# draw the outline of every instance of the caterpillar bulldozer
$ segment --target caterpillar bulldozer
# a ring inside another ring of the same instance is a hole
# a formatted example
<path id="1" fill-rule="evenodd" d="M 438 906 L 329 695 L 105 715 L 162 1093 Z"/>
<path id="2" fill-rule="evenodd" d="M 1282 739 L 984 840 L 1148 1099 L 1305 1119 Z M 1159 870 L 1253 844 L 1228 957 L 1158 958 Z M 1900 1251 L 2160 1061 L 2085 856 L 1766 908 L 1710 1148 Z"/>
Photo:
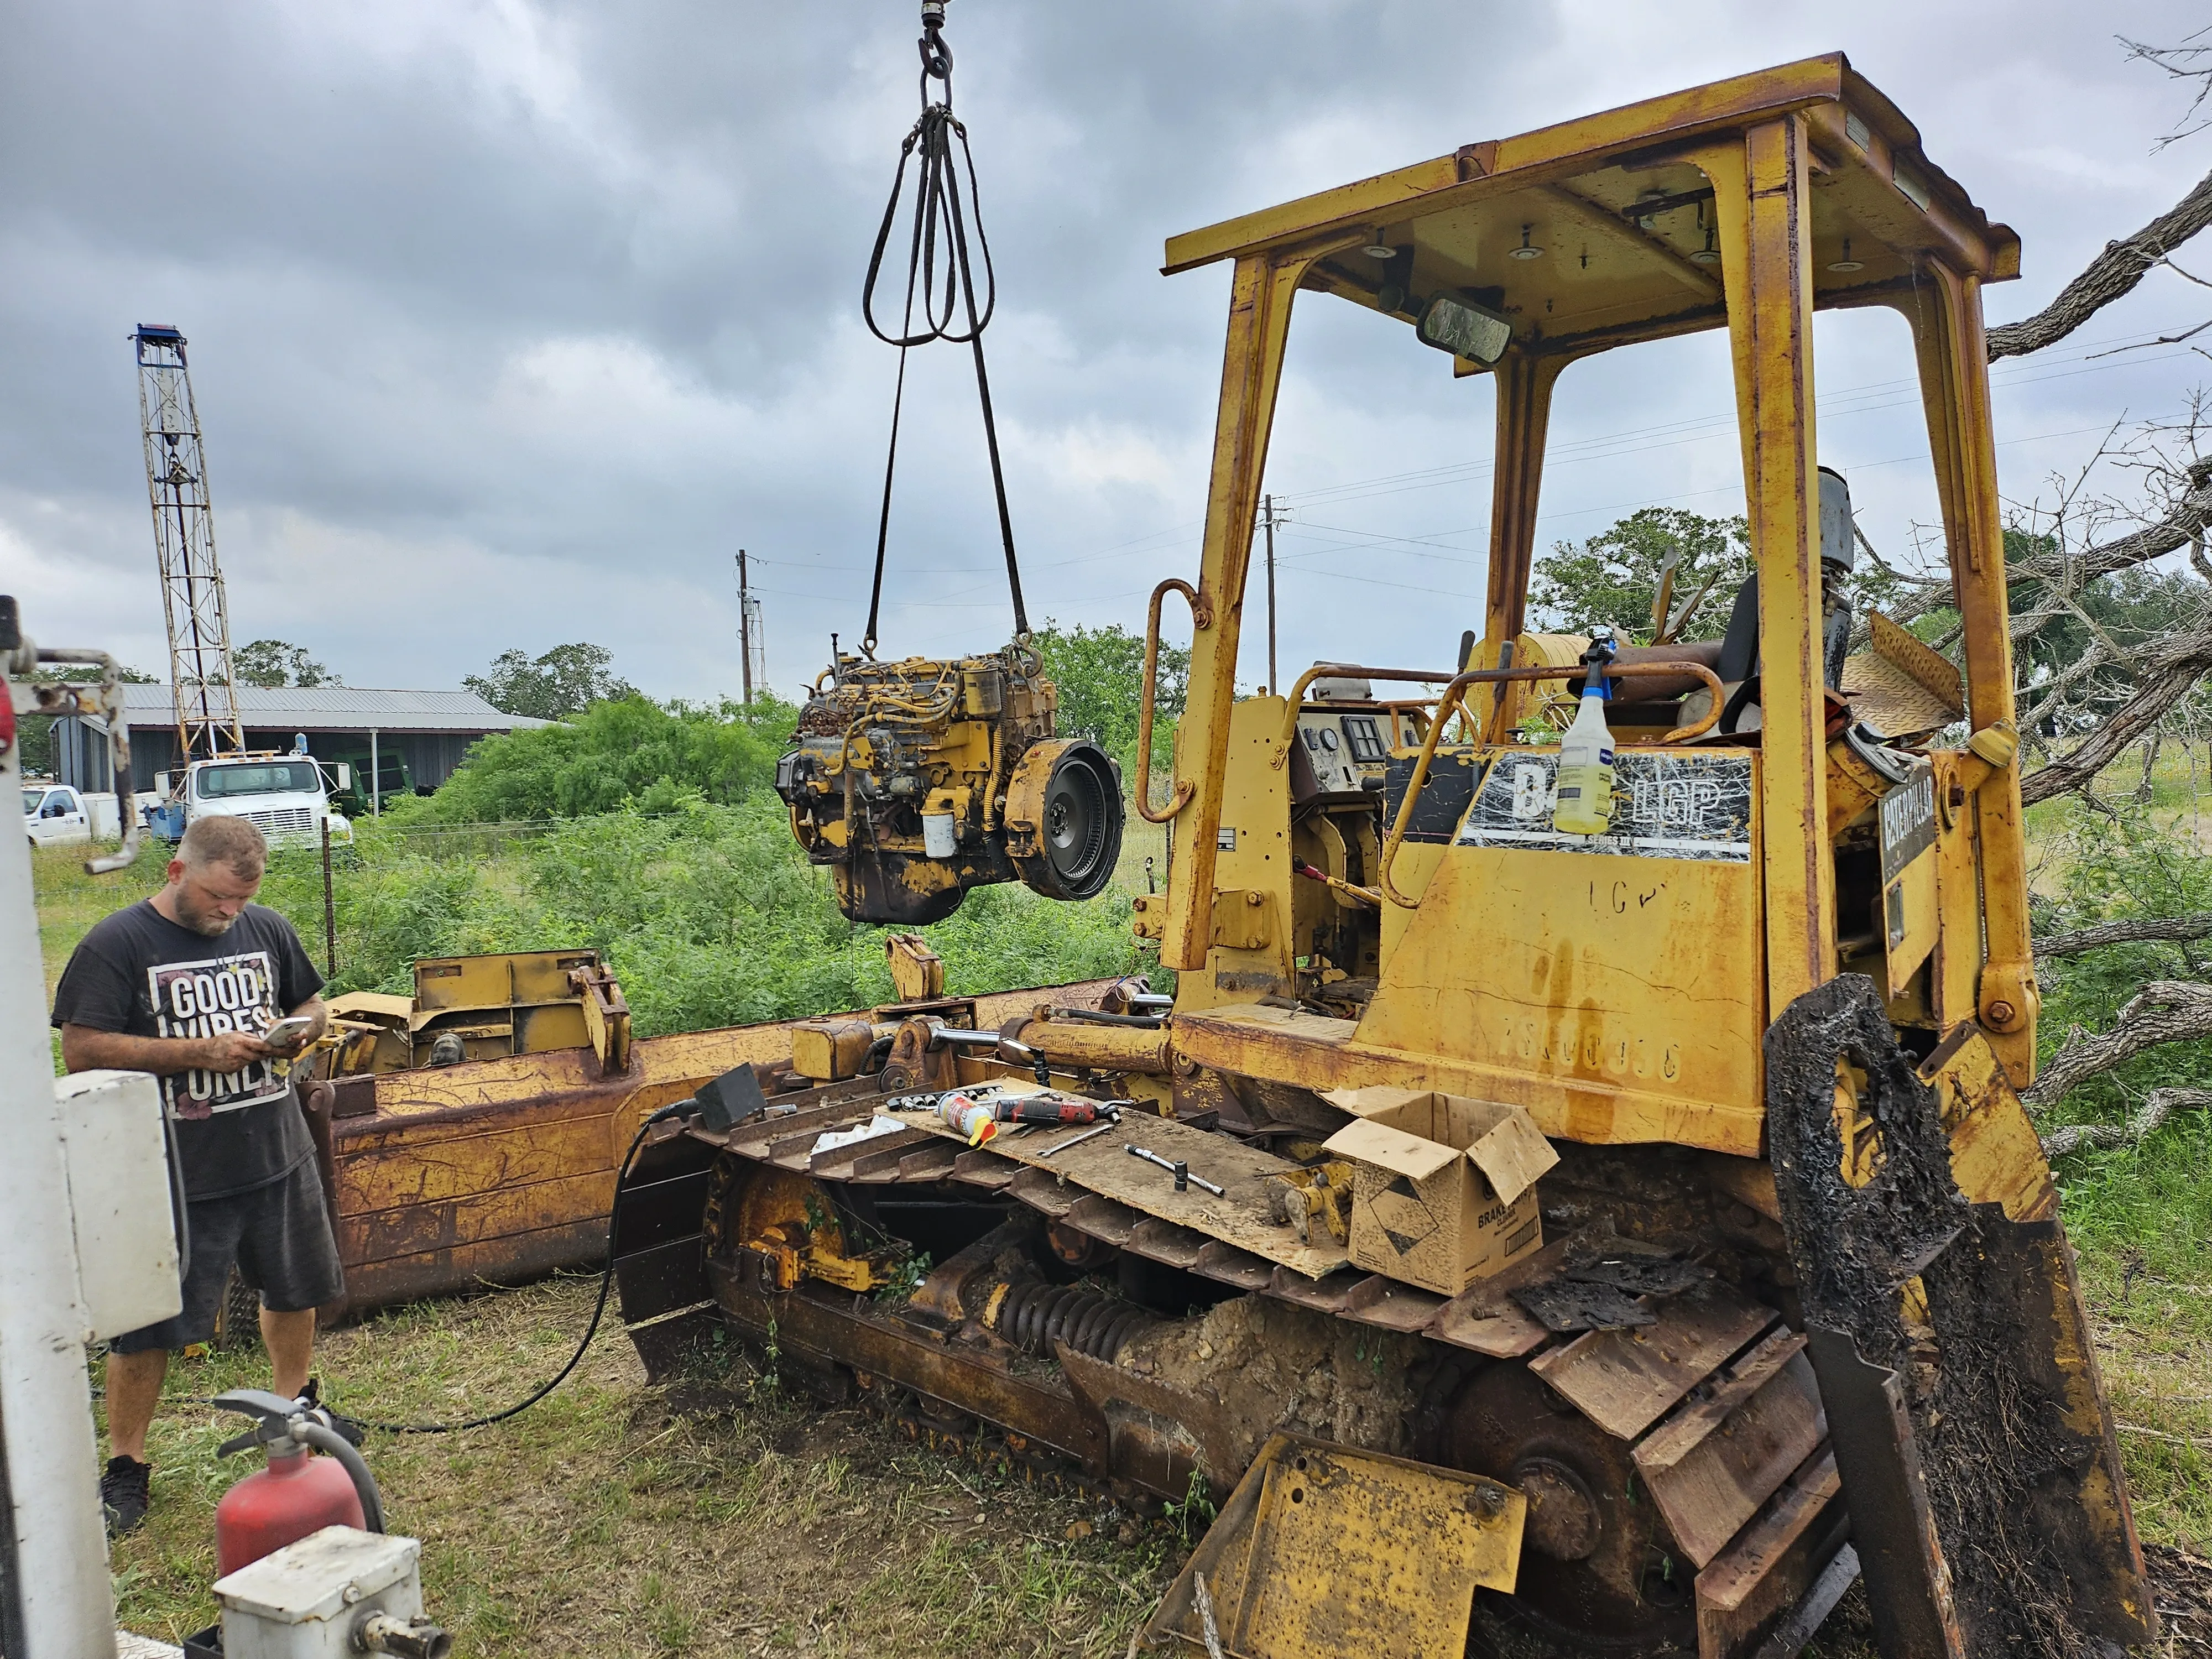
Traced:
<path id="1" fill-rule="evenodd" d="M 1170 592 L 1188 603 L 1194 640 L 1170 779 L 1152 780 L 1149 660 L 1133 805 L 1170 837 L 1168 880 L 1134 912 L 1175 989 L 1129 982 L 1078 1007 L 1045 990 L 994 1026 L 910 935 L 890 943 L 900 1004 L 793 1029 L 789 1058 L 731 1070 L 648 1136 L 618 1206 L 614 1249 L 623 1315 L 650 1370 L 702 1363 L 701 1330 L 719 1325 L 825 1399 L 871 1404 L 922 1440 L 1132 1503 L 1212 1501 L 1220 1511 L 1144 1636 L 1157 1651 L 1256 1656 L 1561 1652 L 1735 1659 L 1796 1653 L 1858 1577 L 1887 1656 L 2106 1654 L 2152 1639 L 2156 1621 L 2054 1184 L 2017 1094 L 2033 1076 L 2037 1016 L 1981 289 L 2017 275 L 2020 244 L 1926 157 L 1913 125 L 1839 54 L 1807 59 L 1445 155 L 1171 239 L 1166 272 L 1229 265 L 1230 312 L 1200 569 L 1152 596 L 1148 658 Z M 1325 296 L 1408 325 L 1397 342 L 1495 386 L 1495 478 L 1485 611 L 1427 639 L 1412 615 L 1403 663 L 1319 662 L 1286 696 L 1238 696 L 1234 679 L 1258 498 L 1293 307 Z M 1560 374 L 1583 360 L 1703 330 L 1727 331 L 1755 568 L 1722 640 L 1621 647 L 1531 630 L 1526 609 L 1549 407 Z M 1020 705 L 1005 754 L 1051 740 L 1051 697 L 978 685 L 987 659 L 879 665 L 848 660 L 838 682 L 884 693 L 794 739 L 793 828 L 855 906 L 921 917 L 1060 847 L 1084 877 L 1121 828 L 1087 754 L 1083 788 L 1012 790 L 993 720 Z M 1813 313 L 1846 306 L 1896 312 L 1915 353 L 1963 641 L 1963 674 L 1880 617 L 1858 658 L 1838 575 L 1853 555 L 1847 482 L 1818 465 Z M 1598 830 L 1561 829 L 1560 746 L 1542 711 L 1606 680 L 1613 790 Z"/>

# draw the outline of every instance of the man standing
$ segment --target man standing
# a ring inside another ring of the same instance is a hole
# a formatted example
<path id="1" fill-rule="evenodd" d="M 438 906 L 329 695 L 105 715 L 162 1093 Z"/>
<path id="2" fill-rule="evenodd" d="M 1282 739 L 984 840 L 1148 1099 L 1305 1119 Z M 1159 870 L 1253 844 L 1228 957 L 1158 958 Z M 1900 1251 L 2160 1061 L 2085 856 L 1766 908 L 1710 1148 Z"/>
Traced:
<path id="1" fill-rule="evenodd" d="M 191 1235 L 179 1316 L 113 1340 L 105 1373 L 111 1456 L 100 1484 L 112 1534 L 135 1529 L 149 1508 L 150 1469 L 143 1449 L 172 1350 L 210 1340 L 233 1264 L 262 1297 L 260 1323 L 279 1396 L 295 1399 L 307 1384 L 317 1307 L 342 1295 L 343 1278 L 310 1136 L 289 1081 L 272 1062 L 295 1054 L 326 1025 L 319 975 L 288 920 L 251 902 L 264 872 L 267 848 L 259 830 L 242 817 L 213 816 L 194 821 L 179 843 L 162 891 L 96 924 L 78 945 L 59 982 L 52 1016 L 70 1072 L 106 1067 L 155 1073 L 174 1124 Z M 288 1042 L 273 1047 L 259 1036 L 288 1012 L 313 1022 Z"/>

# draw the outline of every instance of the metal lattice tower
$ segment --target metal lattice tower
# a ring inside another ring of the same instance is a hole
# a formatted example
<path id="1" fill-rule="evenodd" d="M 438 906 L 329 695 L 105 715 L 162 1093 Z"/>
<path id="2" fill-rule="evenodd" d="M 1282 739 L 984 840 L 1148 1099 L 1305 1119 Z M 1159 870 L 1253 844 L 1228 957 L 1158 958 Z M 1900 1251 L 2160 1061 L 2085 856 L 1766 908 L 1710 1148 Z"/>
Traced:
<path id="1" fill-rule="evenodd" d="M 239 719 L 225 593 L 216 555 L 201 434 L 189 380 L 185 338 L 174 326 L 141 324 L 135 334 L 146 465 L 164 604 L 179 759 L 206 758 L 246 747 Z"/>

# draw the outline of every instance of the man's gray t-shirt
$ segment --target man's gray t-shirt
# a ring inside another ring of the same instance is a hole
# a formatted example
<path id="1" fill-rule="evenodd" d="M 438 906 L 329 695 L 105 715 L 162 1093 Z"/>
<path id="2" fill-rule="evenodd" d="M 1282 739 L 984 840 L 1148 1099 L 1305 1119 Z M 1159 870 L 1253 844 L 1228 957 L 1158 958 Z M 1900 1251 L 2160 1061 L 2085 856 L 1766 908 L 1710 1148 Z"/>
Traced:
<path id="1" fill-rule="evenodd" d="M 224 933 L 210 938 L 167 920 L 149 899 L 109 916 L 90 929 L 72 955 L 57 989 L 52 1023 L 147 1037 L 196 1037 L 236 1030 L 258 1033 L 316 994 L 323 982 L 288 920 L 269 908 L 248 904 Z M 281 1180 L 313 1156 L 313 1149 L 289 1079 L 259 1060 L 233 1073 L 185 1071 L 161 1078 L 162 1094 L 173 1118 L 186 1196 L 194 1200 L 234 1195 Z"/>

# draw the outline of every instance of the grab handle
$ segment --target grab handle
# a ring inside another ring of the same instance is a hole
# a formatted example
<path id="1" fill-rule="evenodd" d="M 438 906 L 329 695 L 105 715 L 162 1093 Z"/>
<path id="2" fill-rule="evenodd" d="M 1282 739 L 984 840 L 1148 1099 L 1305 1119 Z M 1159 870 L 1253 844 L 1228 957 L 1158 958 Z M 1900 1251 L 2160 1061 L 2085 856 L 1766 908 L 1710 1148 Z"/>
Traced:
<path id="1" fill-rule="evenodd" d="M 1164 809 L 1156 811 L 1150 804 L 1152 736 L 1156 702 L 1156 686 L 1162 604 L 1170 590 L 1182 594 L 1190 608 L 1194 628 L 1202 629 L 1212 623 L 1212 606 L 1199 592 L 1181 579 L 1169 578 L 1158 584 L 1150 596 L 1141 684 L 1136 765 L 1135 805 L 1139 815 L 1150 823 L 1164 824 L 1175 817 L 1190 800 L 1195 789 L 1188 781 L 1178 781 L 1171 799 Z"/>

